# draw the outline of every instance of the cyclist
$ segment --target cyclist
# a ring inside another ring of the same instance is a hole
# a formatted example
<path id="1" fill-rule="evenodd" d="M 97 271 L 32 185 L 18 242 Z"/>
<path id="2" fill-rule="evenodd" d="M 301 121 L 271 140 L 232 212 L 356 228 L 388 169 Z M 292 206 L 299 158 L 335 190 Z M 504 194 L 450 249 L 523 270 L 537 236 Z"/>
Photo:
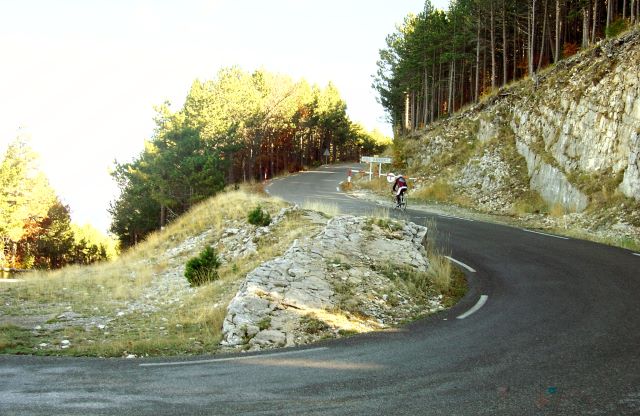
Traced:
<path id="1" fill-rule="evenodd" d="M 407 191 L 408 187 L 407 186 L 407 182 L 403 175 L 399 174 L 401 175 L 396 176 L 393 187 L 392 186 L 392 191 L 396 192 L 396 207 L 400 207 L 400 196 Z"/>

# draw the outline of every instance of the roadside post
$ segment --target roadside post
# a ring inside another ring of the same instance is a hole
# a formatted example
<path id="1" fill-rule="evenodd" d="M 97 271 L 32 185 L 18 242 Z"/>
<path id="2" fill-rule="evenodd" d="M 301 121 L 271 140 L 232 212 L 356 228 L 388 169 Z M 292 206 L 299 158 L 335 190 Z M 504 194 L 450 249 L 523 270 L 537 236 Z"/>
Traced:
<path id="1" fill-rule="evenodd" d="M 369 181 L 371 181 L 373 174 L 373 163 L 379 163 L 378 170 L 378 176 L 382 176 L 382 164 L 391 164 L 393 159 L 386 157 L 379 157 L 375 156 L 371 157 L 367 156 L 361 156 L 361 163 L 369 163 Z"/>

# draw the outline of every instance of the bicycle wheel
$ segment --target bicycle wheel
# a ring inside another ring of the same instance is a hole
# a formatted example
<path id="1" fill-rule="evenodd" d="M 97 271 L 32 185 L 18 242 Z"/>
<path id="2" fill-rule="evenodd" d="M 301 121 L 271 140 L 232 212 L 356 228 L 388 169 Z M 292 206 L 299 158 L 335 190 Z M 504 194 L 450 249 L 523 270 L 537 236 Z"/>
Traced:
<path id="1" fill-rule="evenodd" d="M 407 205 L 407 201 L 406 196 L 403 192 L 400 199 L 400 209 L 402 210 L 406 210 Z"/>

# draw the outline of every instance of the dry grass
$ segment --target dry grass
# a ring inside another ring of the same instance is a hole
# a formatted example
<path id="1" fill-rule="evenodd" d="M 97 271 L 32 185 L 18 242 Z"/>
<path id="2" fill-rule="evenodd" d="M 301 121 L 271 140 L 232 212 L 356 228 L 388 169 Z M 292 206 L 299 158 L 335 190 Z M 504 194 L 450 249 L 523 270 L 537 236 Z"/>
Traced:
<path id="1" fill-rule="evenodd" d="M 536 214 L 543 213 L 548 213 L 549 209 L 548 205 L 536 191 L 530 190 L 523 193 L 514 203 L 512 207 L 512 211 L 514 215 L 521 216 L 534 213 Z"/>
<path id="2" fill-rule="evenodd" d="M 453 188 L 446 180 L 440 179 L 428 186 L 422 188 L 412 193 L 412 197 L 417 200 L 428 201 L 449 202 L 454 199 L 454 192 Z"/>
<path id="3" fill-rule="evenodd" d="M 391 192 L 392 184 L 387 181 L 386 177 L 373 177 L 370 182 L 367 175 L 362 178 L 354 181 L 358 188 L 371 191 L 375 193 L 382 194 L 390 194 Z"/>
<path id="4" fill-rule="evenodd" d="M 340 209 L 337 204 L 333 203 L 324 202 L 316 200 L 312 200 L 310 201 L 308 200 L 303 203 L 302 208 L 305 209 L 319 212 L 324 214 L 329 217 L 334 217 L 340 215 L 341 213 Z"/>
<path id="5" fill-rule="evenodd" d="M 452 274 L 452 266 L 450 261 L 440 253 L 436 251 L 428 253 L 429 267 L 427 275 L 428 279 L 432 282 L 440 293 L 445 293 L 451 288 Z"/>
<path id="6" fill-rule="evenodd" d="M 376 207 L 370 212 L 366 215 L 373 218 L 377 221 L 390 219 L 390 212 L 389 208 L 381 207 Z"/>
<path id="7" fill-rule="evenodd" d="M 196 206 L 161 232 L 157 232 L 113 262 L 67 268 L 53 272 L 31 274 L 24 282 L 0 286 L 0 324 L 7 328 L 6 334 L 14 334 L 0 339 L 0 352 L 11 353 L 59 354 L 100 356 L 185 354 L 211 352 L 218 348 L 227 304 L 235 294 L 242 278 L 261 263 L 282 254 L 294 240 L 309 232 L 310 222 L 296 212 L 290 214 L 269 233 L 256 241 L 257 253 L 235 262 L 223 265 L 219 270 L 220 279 L 198 288 L 158 294 L 152 290 L 155 281 L 168 271 L 182 265 L 206 245 L 214 242 L 228 221 L 247 222 L 247 212 L 259 204 L 273 216 L 286 204 L 282 201 L 255 193 L 240 190 L 221 194 Z M 168 256 L 168 251 L 180 246 L 184 241 L 199 235 L 205 236 L 197 247 Z M 97 322 L 65 322 L 58 317 L 64 312 L 71 312 Z M 60 350 L 60 341 L 69 338 L 72 348 Z M 42 330 L 32 331 L 38 318 Z M 99 322 L 105 322 L 106 328 L 97 328 Z M 157 298 L 148 300 L 149 292 Z M 45 343 L 49 347 L 33 348 Z"/>

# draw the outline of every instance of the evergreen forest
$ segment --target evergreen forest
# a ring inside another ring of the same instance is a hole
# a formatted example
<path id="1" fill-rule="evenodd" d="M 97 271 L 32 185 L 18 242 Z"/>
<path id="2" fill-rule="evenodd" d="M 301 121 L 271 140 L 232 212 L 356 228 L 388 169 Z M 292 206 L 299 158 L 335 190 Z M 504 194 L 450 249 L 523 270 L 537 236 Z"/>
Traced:
<path id="1" fill-rule="evenodd" d="M 26 140 L 19 137 L 9 145 L 4 156 L 0 161 L 0 269 L 56 269 L 71 264 L 87 264 L 112 258 L 117 254 L 115 242 L 90 225 L 81 226 L 71 223 L 70 210 L 68 205 L 63 204 L 50 185 L 48 180 L 38 167 L 38 156 L 29 146 Z"/>
<path id="2" fill-rule="evenodd" d="M 194 81 L 186 97 L 183 107 L 172 112 L 169 102 L 157 107 L 154 134 L 146 143 L 143 151 L 132 162 L 116 163 L 112 174 L 120 189 L 120 196 L 109 206 L 112 219 L 111 231 L 118 236 L 123 248 L 135 245 L 151 232 L 161 228 L 195 204 L 234 184 L 267 179 L 284 172 L 292 172 L 323 163 L 358 159 L 361 154 L 377 154 L 391 140 L 375 130 L 370 132 L 348 118 L 346 104 L 335 86 L 330 83 L 324 87 L 263 70 L 248 72 L 236 67 L 222 68 L 213 80 Z"/>
<path id="3" fill-rule="evenodd" d="M 638 22 L 640 13 L 640 0 L 451 0 L 448 12 L 436 10 L 428 0 L 418 15 L 409 14 L 395 32 L 387 36 L 385 48 L 381 50 L 373 85 L 379 94 L 379 99 L 393 124 L 395 135 L 402 135 L 423 127 L 439 118 L 448 116 L 467 104 L 477 102 L 485 95 L 493 93 L 510 82 L 527 77 L 534 79 L 540 70 L 570 56 L 604 38 L 617 35 L 630 25 Z"/>

